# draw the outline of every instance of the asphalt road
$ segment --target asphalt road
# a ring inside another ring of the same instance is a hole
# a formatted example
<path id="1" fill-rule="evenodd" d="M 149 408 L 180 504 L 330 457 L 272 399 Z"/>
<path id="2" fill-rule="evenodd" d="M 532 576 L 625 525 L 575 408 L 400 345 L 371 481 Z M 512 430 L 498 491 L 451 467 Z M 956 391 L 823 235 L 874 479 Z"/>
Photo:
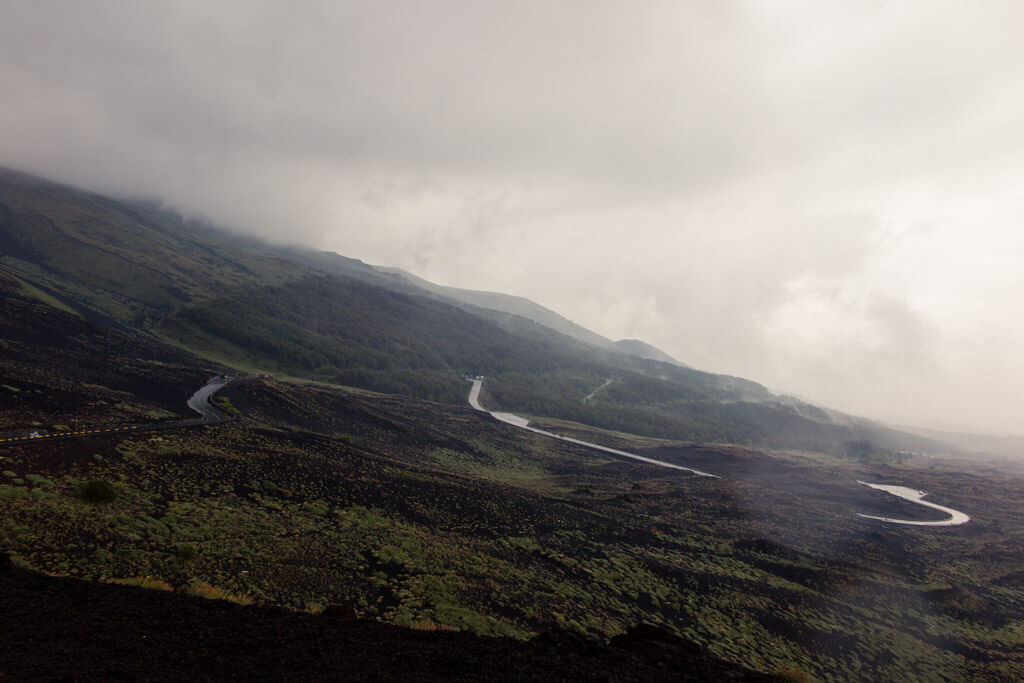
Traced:
<path id="1" fill-rule="evenodd" d="M 529 426 L 529 420 L 513 414 L 488 411 L 479 404 L 479 396 L 483 381 L 482 379 L 471 379 L 472 385 L 468 398 L 470 406 L 479 411 L 487 413 L 502 422 L 551 438 L 596 450 L 662 467 L 690 472 L 699 476 L 719 478 L 720 476 L 698 470 L 630 453 L 616 449 L 564 436 Z"/>
<path id="2" fill-rule="evenodd" d="M 74 430 L 49 434 L 29 433 L 16 433 L 0 434 L 0 444 L 10 444 L 46 440 L 78 438 L 132 432 L 161 430 L 217 424 L 233 421 L 238 418 L 218 408 L 212 401 L 213 395 L 235 380 L 219 375 L 212 378 L 188 399 L 187 404 L 189 408 L 200 415 L 200 419 L 170 423 L 154 423 Z M 474 377 L 468 398 L 469 405 L 478 411 L 487 413 L 499 421 L 541 435 L 587 448 L 662 467 L 690 472 L 699 476 L 721 478 L 713 474 L 557 434 L 529 426 L 529 419 L 510 413 L 488 411 L 479 402 L 483 379 Z M 948 526 L 964 524 L 972 519 L 962 512 L 923 500 L 925 492 L 899 486 L 874 484 L 858 481 L 862 484 L 946 513 L 951 516 L 947 519 L 934 521 L 916 521 L 895 519 L 858 513 L 861 518 L 890 523 L 923 526 Z"/>
<path id="3" fill-rule="evenodd" d="M 971 520 L 970 516 L 957 510 L 922 500 L 927 493 L 907 487 L 892 485 L 874 484 L 858 480 L 859 483 L 921 505 L 944 512 L 950 516 L 946 519 L 933 521 L 922 521 L 904 520 L 858 513 L 859 517 L 890 523 L 917 526 L 952 526 L 964 524 Z"/>
<path id="4" fill-rule="evenodd" d="M 211 400 L 214 394 L 232 381 L 222 376 L 216 376 L 192 395 L 187 402 L 188 407 L 201 415 L 207 424 L 216 424 L 230 421 L 234 418 L 214 405 Z"/>
<path id="5" fill-rule="evenodd" d="M 479 400 L 483 379 L 475 378 L 470 380 L 472 384 L 468 399 L 470 406 L 476 410 L 490 414 L 494 418 L 511 425 L 552 438 L 608 453 L 664 467 L 692 472 L 700 476 L 721 478 L 713 474 L 638 455 L 556 434 L 529 426 L 529 420 L 513 414 L 488 411 L 482 407 Z M 900 486 L 873 484 L 857 480 L 859 483 L 946 513 L 951 516 L 947 519 L 932 521 L 920 521 L 902 520 L 858 513 L 862 518 L 889 523 L 919 526 L 952 526 L 967 523 L 972 519 L 965 513 L 921 499 L 928 494 L 924 492 Z"/>

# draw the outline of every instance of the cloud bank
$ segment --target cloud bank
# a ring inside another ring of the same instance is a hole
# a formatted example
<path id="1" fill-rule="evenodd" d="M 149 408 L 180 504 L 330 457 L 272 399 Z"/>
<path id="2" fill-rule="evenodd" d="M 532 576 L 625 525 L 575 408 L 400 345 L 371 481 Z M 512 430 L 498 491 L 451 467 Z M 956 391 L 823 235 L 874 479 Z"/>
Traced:
<path id="1" fill-rule="evenodd" d="M 1024 77 L 1020 3 L 869 2 L 838 8 L 820 3 L 718 2 L 419 3 L 369 2 L 244 3 L 66 2 L 7 2 L 0 25 L 0 163 L 110 193 L 156 197 L 252 234 L 329 249 L 375 263 L 401 266 L 440 283 L 526 295 L 607 336 L 643 338 L 696 367 L 742 375 L 841 409 L 918 421 L 1020 432 L 1018 406 L 1024 404 L 1024 317 L 1021 222 L 1024 217 Z"/>

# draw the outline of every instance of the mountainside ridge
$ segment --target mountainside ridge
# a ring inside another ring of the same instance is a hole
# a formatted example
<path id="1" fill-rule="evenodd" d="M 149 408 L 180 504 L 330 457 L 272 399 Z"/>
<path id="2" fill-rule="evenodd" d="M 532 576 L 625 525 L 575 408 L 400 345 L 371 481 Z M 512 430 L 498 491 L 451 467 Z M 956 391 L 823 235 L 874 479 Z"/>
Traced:
<path id="1" fill-rule="evenodd" d="M 613 348 L 615 344 L 611 340 L 581 326 L 553 311 L 524 297 L 489 291 L 463 289 L 435 284 L 399 268 L 375 267 L 380 271 L 394 275 L 416 285 L 424 290 L 450 300 L 480 308 L 491 309 L 527 318 L 577 340 L 601 348 Z"/>
<path id="2" fill-rule="evenodd" d="M 464 401 L 461 374 L 488 374 L 488 395 L 504 409 L 571 420 L 653 436 L 857 453 L 935 449 L 935 442 L 882 429 L 866 421 L 831 421 L 819 408 L 777 397 L 754 381 L 693 370 L 644 343 L 631 340 L 611 342 L 524 298 L 436 286 L 396 269 L 381 268 L 329 252 L 270 245 L 218 231 L 147 202 L 124 202 L 10 171 L 0 172 L 0 268 L 33 290 L 93 320 L 175 344 L 223 362 L 452 403 Z M 616 380 L 589 402 L 582 400 L 610 378 Z"/>

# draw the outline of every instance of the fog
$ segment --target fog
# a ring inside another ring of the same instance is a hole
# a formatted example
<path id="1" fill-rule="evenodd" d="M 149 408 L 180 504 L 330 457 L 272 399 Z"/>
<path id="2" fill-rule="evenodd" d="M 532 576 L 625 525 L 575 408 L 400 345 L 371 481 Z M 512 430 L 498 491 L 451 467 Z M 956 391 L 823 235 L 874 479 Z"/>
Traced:
<path id="1" fill-rule="evenodd" d="M 12 1 L 0 2 L 0 164 L 105 192 L 162 199 L 178 208 L 263 237 L 327 249 L 377 264 L 400 266 L 437 283 L 525 295 L 608 337 L 639 337 L 697 368 L 740 375 L 839 409 L 923 424 L 1020 433 L 1019 406 L 1024 405 L 1024 274 L 1024 137 L 1023 6 L 1016 2 L 786 3 L 762 2 L 450 2 L 162 3 Z"/>

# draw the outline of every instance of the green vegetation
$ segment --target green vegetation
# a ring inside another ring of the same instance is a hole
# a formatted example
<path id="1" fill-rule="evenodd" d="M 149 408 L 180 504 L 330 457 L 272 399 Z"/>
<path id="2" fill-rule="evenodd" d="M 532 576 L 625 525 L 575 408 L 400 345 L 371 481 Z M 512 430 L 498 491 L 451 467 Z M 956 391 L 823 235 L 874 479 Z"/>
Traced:
<path id="1" fill-rule="evenodd" d="M 296 376 L 308 376 L 378 391 L 455 404 L 465 403 L 466 386 L 459 375 L 468 370 L 488 375 L 486 391 L 495 408 L 582 422 L 604 428 L 666 438 L 804 449 L 843 454 L 851 443 L 867 444 L 853 455 L 858 459 L 913 448 L 923 450 L 928 441 L 878 427 L 864 421 L 835 426 L 822 411 L 807 405 L 800 412 L 792 405 L 778 402 L 764 388 L 750 382 L 603 352 L 549 335 L 517 336 L 452 306 L 337 277 L 318 277 L 299 280 L 282 286 L 254 289 L 182 309 L 161 323 L 162 335 L 202 349 L 215 349 L 217 355 Z M 586 403 L 581 400 L 609 374 L 618 379 Z"/>
<path id="2" fill-rule="evenodd" d="M 1005 548 L 1022 548 L 1019 527 L 1010 536 L 980 527 L 976 535 L 865 526 L 852 511 L 889 501 L 855 485 L 848 460 L 824 457 L 810 469 L 800 457 L 781 454 L 765 469 L 766 455 L 740 448 L 702 447 L 559 426 L 584 438 L 721 472 L 727 479 L 712 481 L 599 456 L 492 422 L 471 410 L 319 385 L 273 381 L 224 389 L 246 420 L 213 429 L 169 431 L 123 438 L 103 449 L 103 460 L 92 458 L 99 443 L 50 442 L 46 468 L 34 466 L 41 443 L 10 452 L 10 474 L 34 468 L 39 475 L 0 498 L 0 545 L 34 569 L 93 579 L 139 577 L 147 585 L 229 600 L 268 603 L 315 613 L 327 605 L 350 606 L 358 616 L 425 629 L 458 629 L 518 637 L 556 626 L 606 638 L 639 621 L 651 622 L 690 638 L 723 658 L 766 671 L 844 678 L 978 677 L 1015 669 L 1024 659 L 1024 585 L 995 582 L 1018 571 L 1019 553 L 984 560 L 976 551 L 1000 538 Z M 105 506 L 85 505 L 76 495 L 84 481 L 118 482 L 119 497 Z M 989 495 L 963 502 L 977 513 Z M 1007 501 L 1021 493 L 1004 482 Z M 922 469 L 907 474 L 919 480 L 933 475 Z"/>
<path id="3" fill-rule="evenodd" d="M 17 280 L 22 292 L 28 296 L 36 299 L 50 306 L 74 315 L 79 315 L 76 311 L 55 297 L 23 281 Z M 16 391 L 18 390 L 9 387 L 5 387 Z"/>
<path id="4" fill-rule="evenodd" d="M 214 397 L 214 403 L 224 411 L 231 415 L 237 416 L 240 415 L 239 411 L 233 406 L 228 398 L 223 396 Z"/>
<path id="5" fill-rule="evenodd" d="M 194 544 L 189 543 L 179 544 L 175 552 L 175 555 L 178 560 L 182 562 L 189 562 L 195 560 L 200 552 Z"/>

